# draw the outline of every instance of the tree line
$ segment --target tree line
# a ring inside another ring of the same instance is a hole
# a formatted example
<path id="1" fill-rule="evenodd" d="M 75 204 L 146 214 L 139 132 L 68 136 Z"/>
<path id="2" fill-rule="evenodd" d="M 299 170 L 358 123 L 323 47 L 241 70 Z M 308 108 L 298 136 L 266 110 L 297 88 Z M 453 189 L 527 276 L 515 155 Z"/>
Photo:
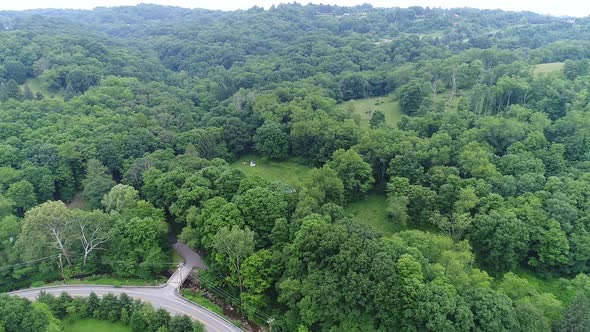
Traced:
<path id="1" fill-rule="evenodd" d="M 35 302 L 22 298 L 5 295 L 0 295 L 0 312 L 3 317 L 0 321 L 0 330 L 8 332 L 26 331 L 37 332 L 43 332 L 47 331 L 58 332 L 65 330 L 62 321 L 67 320 L 74 321 L 89 318 L 121 323 L 129 327 L 134 332 L 146 331 L 171 332 L 205 332 L 205 328 L 199 321 L 193 321 L 186 315 L 171 316 L 164 308 L 155 309 L 149 304 L 130 298 L 124 293 L 117 297 L 111 294 L 107 294 L 100 298 L 95 293 L 91 293 L 88 298 L 72 297 L 64 292 L 58 297 L 45 293 L 41 293 Z"/>
<path id="2" fill-rule="evenodd" d="M 457 9 L 342 7 L 293 4 L 228 13 L 144 5 L 80 12 L 0 13 L 1 39 L 0 96 L 0 289 L 8 290 L 63 277 L 57 258 L 62 257 L 66 278 L 103 272 L 120 277 L 146 278 L 165 271 L 169 258 L 169 232 L 206 255 L 210 287 L 221 287 L 238 300 L 246 316 L 255 319 L 257 309 L 272 313 L 287 330 L 532 331 L 587 329 L 590 230 L 588 224 L 589 101 L 588 18 L 572 23 L 537 14 Z M 229 164 L 249 152 L 278 162 L 296 157 L 311 168 L 309 178 L 298 186 L 246 175 Z M 389 221 L 405 230 L 388 237 L 375 231 L 361 217 L 354 220 L 344 211 L 348 203 L 362 201 L 371 192 L 386 196 Z M 387 125 L 383 112 L 372 112 L 369 127 L 360 126 L 360 117 L 338 106 L 341 101 L 384 95 L 399 104 L 403 116 L 396 126 Z M 562 69 L 542 76 L 535 72 L 536 63 L 564 61 Z M 537 287 L 533 278 L 561 279 L 558 291 Z M 87 200 L 87 210 L 67 208 L 74 198 Z"/>

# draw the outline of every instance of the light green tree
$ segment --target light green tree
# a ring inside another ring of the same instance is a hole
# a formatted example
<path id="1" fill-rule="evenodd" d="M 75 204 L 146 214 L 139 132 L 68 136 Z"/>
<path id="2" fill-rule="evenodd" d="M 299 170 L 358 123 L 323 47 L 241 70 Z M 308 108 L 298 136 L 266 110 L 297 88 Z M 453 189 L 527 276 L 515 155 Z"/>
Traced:
<path id="1" fill-rule="evenodd" d="M 239 288 L 240 294 L 244 293 L 245 288 L 244 284 L 243 263 L 254 251 L 254 232 L 249 230 L 248 228 L 244 229 L 235 226 L 230 229 L 226 227 L 221 228 L 215 236 L 213 246 L 218 255 L 218 259 L 228 266 L 231 272 L 230 282 Z"/>

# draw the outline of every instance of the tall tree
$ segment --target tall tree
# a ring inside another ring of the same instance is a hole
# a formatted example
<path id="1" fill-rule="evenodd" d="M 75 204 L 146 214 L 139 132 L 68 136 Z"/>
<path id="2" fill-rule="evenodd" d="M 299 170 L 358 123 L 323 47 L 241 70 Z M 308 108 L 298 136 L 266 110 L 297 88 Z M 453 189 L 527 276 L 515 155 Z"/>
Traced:
<path id="1" fill-rule="evenodd" d="M 18 215 L 23 215 L 25 211 L 26 211 L 32 207 L 37 203 L 37 199 L 33 185 L 29 182 L 25 180 L 21 180 L 21 181 L 11 184 L 6 193 L 6 197 L 12 201 Z"/>
<path id="2" fill-rule="evenodd" d="M 230 279 L 239 289 L 241 295 L 244 291 L 244 277 L 242 269 L 244 261 L 254 252 L 254 232 L 249 230 L 248 228 L 242 229 L 234 225 L 231 229 L 225 227 L 219 230 L 215 237 L 213 245 L 216 251 L 230 267 L 232 278 Z"/>
<path id="3" fill-rule="evenodd" d="M 233 201 L 237 206 L 241 213 L 247 226 L 256 234 L 257 244 L 258 247 L 265 247 L 271 243 L 270 235 L 277 219 L 282 218 L 287 216 L 288 209 L 288 205 L 284 194 L 278 190 L 274 190 L 266 188 L 257 187 L 249 190 L 242 194 L 235 197 Z"/>
<path id="4" fill-rule="evenodd" d="M 139 200 L 139 192 L 134 188 L 130 186 L 121 184 L 117 184 L 106 194 L 102 198 L 101 202 L 106 212 L 117 211 L 121 211 L 128 208 L 132 208 L 136 207 Z"/>
<path id="5" fill-rule="evenodd" d="M 97 251 L 106 249 L 106 243 L 110 240 L 111 236 L 110 231 L 113 226 L 112 220 L 110 216 L 98 210 L 88 212 L 79 210 L 73 212 L 73 223 L 72 227 L 79 238 L 83 256 L 82 264 L 85 266 L 90 255 Z"/>
<path id="6" fill-rule="evenodd" d="M 426 98 L 431 98 L 432 94 L 432 87 L 428 84 L 417 80 L 415 80 L 400 88 L 399 93 L 398 91 L 399 97 L 400 107 L 402 111 L 406 114 L 410 115 L 414 115 L 418 113 L 422 104 Z"/>
<path id="7" fill-rule="evenodd" d="M 526 255 L 530 246 L 530 230 L 528 226 L 518 219 L 516 215 L 510 211 L 492 210 L 490 213 L 478 215 L 473 222 L 473 230 L 470 237 L 470 241 L 479 254 L 480 259 L 495 272 L 501 272 L 515 268 L 523 259 Z"/>
<path id="8" fill-rule="evenodd" d="M 47 249 L 51 249 L 64 257 L 68 265 L 72 267 L 72 261 L 71 254 L 73 243 L 72 239 L 67 236 L 72 223 L 72 212 L 60 201 L 49 201 L 34 208 L 26 212 L 22 224 L 22 232 L 16 243 L 17 250 L 21 259 L 29 261 L 47 256 Z"/>
<path id="9" fill-rule="evenodd" d="M 376 129 L 384 126 L 386 118 L 385 117 L 385 113 L 379 110 L 373 112 L 369 123 L 372 129 Z"/>
<path id="10" fill-rule="evenodd" d="M 109 175 L 106 167 L 101 164 L 97 159 L 90 159 L 87 164 L 86 178 L 83 182 L 84 190 L 83 192 L 91 207 L 96 208 L 101 208 L 101 201 L 105 195 L 109 193 L 116 183 L 112 179 L 111 175 Z"/>
<path id="11" fill-rule="evenodd" d="M 590 301 L 587 295 L 580 292 L 576 294 L 574 299 L 564 314 L 563 317 L 556 330 L 560 332 L 579 332 L 586 331 L 590 330 L 590 315 L 588 315 L 590 308 Z"/>
<path id="12" fill-rule="evenodd" d="M 256 130 L 256 134 L 254 138 L 255 143 L 255 147 L 258 153 L 270 159 L 281 160 L 287 159 L 289 152 L 289 143 L 288 136 L 281 124 L 274 122 L 267 121 L 264 125 L 260 127 Z"/>
<path id="13" fill-rule="evenodd" d="M 346 151 L 341 149 L 334 152 L 332 160 L 328 163 L 329 167 L 335 170 L 344 185 L 344 195 L 347 200 L 350 201 L 361 198 L 370 190 L 374 181 L 372 174 L 372 170 L 369 164 L 364 161 L 356 151 L 352 150 L 348 150 Z"/>
<path id="14" fill-rule="evenodd" d="M 137 208 L 128 210 L 121 214 L 115 221 L 115 225 L 111 230 L 110 235 L 111 239 L 109 249 L 103 259 L 106 264 L 110 265 L 116 275 L 127 277 L 140 277 L 144 278 L 154 273 L 160 272 L 164 270 L 166 257 L 162 248 L 162 243 L 168 228 L 161 210 L 156 209 L 148 203 L 144 201 L 140 201 Z"/>

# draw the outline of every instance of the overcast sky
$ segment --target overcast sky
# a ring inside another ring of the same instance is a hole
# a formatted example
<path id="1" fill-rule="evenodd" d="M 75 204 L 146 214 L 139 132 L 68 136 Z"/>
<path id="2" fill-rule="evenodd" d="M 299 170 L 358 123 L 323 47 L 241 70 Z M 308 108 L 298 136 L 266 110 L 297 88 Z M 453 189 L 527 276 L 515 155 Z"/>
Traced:
<path id="1" fill-rule="evenodd" d="M 298 2 L 305 4 L 309 2 L 317 3 L 347 5 L 355 5 L 365 3 L 369 3 L 377 7 L 406 7 L 415 5 L 424 6 L 449 8 L 454 7 L 472 7 L 479 8 L 513 10 L 517 11 L 526 10 L 544 14 L 577 16 L 578 17 L 590 15 L 590 0 L 556 0 L 552 1 L 544 0 L 414 0 L 319 0 L 305 1 L 299 0 Z M 153 3 L 191 8 L 200 8 L 230 10 L 239 9 L 247 9 L 255 5 L 267 8 L 273 4 L 294 1 L 267 0 L 142 0 L 39 0 L 0 0 L 0 10 L 17 10 L 43 8 L 62 8 L 91 9 L 98 6 L 109 6 L 132 5 L 140 3 Z"/>

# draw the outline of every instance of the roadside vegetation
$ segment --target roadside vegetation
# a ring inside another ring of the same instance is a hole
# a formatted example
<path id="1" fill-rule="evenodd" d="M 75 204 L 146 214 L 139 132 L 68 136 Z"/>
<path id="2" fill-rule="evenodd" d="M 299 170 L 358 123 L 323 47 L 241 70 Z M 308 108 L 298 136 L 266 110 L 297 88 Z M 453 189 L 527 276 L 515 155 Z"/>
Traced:
<path id="1" fill-rule="evenodd" d="M 65 282 L 63 280 L 46 283 L 41 281 L 32 283 L 30 287 L 41 287 L 55 285 L 72 285 L 81 284 L 102 285 L 125 286 L 157 286 L 166 283 L 167 279 L 162 277 L 150 279 L 130 279 L 116 278 L 111 276 L 105 275 L 100 275 L 98 274 L 79 279 L 66 279 Z"/>
<path id="2" fill-rule="evenodd" d="M 109 293 L 100 298 L 92 292 L 88 298 L 72 297 L 63 292 L 58 298 L 42 292 L 34 303 L 26 299 L 9 296 L 4 294 L 0 295 L 0 312 L 3 318 L 0 322 L 0 327 L 7 331 L 23 331 L 40 332 L 45 331 L 60 332 L 121 332 L 158 331 L 181 332 L 205 332 L 205 327 L 200 322 L 191 320 L 190 316 L 182 315 L 171 316 L 164 308 L 155 309 L 150 304 L 135 300 L 123 294 L 117 297 Z"/>

